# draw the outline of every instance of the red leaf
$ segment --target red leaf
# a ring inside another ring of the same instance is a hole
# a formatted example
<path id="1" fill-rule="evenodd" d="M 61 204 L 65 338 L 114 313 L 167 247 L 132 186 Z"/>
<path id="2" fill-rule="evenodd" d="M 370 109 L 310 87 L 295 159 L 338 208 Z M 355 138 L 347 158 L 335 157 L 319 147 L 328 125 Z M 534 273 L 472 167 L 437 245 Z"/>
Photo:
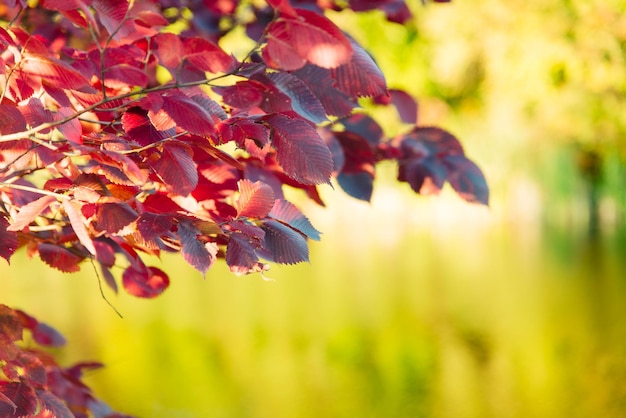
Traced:
<path id="1" fill-rule="evenodd" d="M 55 121 L 59 121 L 65 119 L 69 117 L 74 117 L 66 122 L 56 127 L 63 136 L 69 141 L 75 144 L 83 144 L 82 133 L 82 126 L 80 122 L 76 116 L 76 112 L 70 108 L 60 108 L 54 116 Z"/>
<path id="2" fill-rule="evenodd" d="M 138 107 L 132 107 L 122 114 L 122 126 L 129 137 L 140 145 L 144 146 L 158 142 L 173 135 L 175 132 L 174 130 L 168 131 L 160 131 L 155 128 L 148 117 L 146 111 Z"/>
<path id="3" fill-rule="evenodd" d="M 23 325 L 16 311 L 0 303 L 0 348 L 11 344 L 22 339 Z"/>
<path id="4" fill-rule="evenodd" d="M 225 52 L 218 46 L 207 40 L 200 37 L 187 38 L 183 41 L 184 55 L 185 60 L 199 70 L 213 73 L 226 72 L 232 69 L 236 64 L 236 60 Z"/>
<path id="5" fill-rule="evenodd" d="M 24 131 L 26 128 L 26 121 L 18 109 L 14 106 L 6 104 L 0 104 L 0 134 L 5 135 Z"/>
<path id="6" fill-rule="evenodd" d="M 371 97 L 386 94 L 387 90 L 386 82 L 383 73 L 368 53 L 357 43 L 351 39 L 350 41 L 354 52 L 351 61 L 332 70 L 334 77 L 337 81 L 336 87 L 350 97 Z"/>
<path id="7" fill-rule="evenodd" d="M 349 61 L 353 51 L 349 39 L 332 22 L 325 17 L 312 11 L 296 8 L 297 16 L 282 15 L 268 26 L 267 44 L 263 51 L 263 57 L 268 66 L 285 70 L 295 70 L 302 67 L 307 61 L 323 68 L 335 68 Z"/>
<path id="8" fill-rule="evenodd" d="M 98 12 L 98 16 L 100 21 L 110 35 L 113 35 L 119 29 L 123 22 L 128 11 L 129 4 L 129 0 L 93 0 L 93 8 Z"/>
<path id="9" fill-rule="evenodd" d="M 0 403 L 0 416 L 9 417 L 15 416 L 19 417 L 31 414 L 34 414 L 37 408 L 37 398 L 35 392 L 32 387 L 22 382 L 10 382 L 0 381 L 0 393 L 10 400 L 10 403 Z"/>
<path id="10" fill-rule="evenodd" d="M 169 191 L 178 195 L 187 196 L 194 190 L 198 183 L 198 174 L 195 162 L 192 157 L 191 152 L 187 146 L 177 143 L 169 143 L 163 147 L 162 154 L 158 160 L 151 164 L 161 178 Z"/>
<path id="11" fill-rule="evenodd" d="M 85 221 L 80 213 L 82 205 L 78 202 L 71 200 L 63 200 L 63 206 L 73 229 L 79 240 L 91 254 L 96 255 L 96 251 L 91 238 L 86 228 Z"/>
<path id="12" fill-rule="evenodd" d="M 0 414 L 9 417 L 15 416 L 17 409 L 17 405 L 8 397 L 0 391 Z"/>
<path id="13" fill-rule="evenodd" d="M 250 180 L 245 179 L 238 181 L 238 186 L 240 195 L 235 204 L 239 218 L 240 217 L 263 218 L 270 212 L 274 203 L 274 193 L 270 186 L 259 181 L 253 183 Z"/>
<path id="14" fill-rule="evenodd" d="M 183 42 L 181 41 L 179 36 L 172 33 L 161 33 L 151 38 L 157 47 L 155 52 L 161 65 L 171 70 L 177 68 L 185 54 Z"/>
<path id="15" fill-rule="evenodd" d="M 197 238 L 202 234 L 198 228 L 188 221 L 180 220 L 178 227 L 178 234 L 180 238 L 181 250 L 182 255 L 185 260 L 204 275 L 215 261 L 218 248 L 214 243 L 209 243 L 203 244 Z"/>
<path id="16" fill-rule="evenodd" d="M 146 298 L 153 298 L 161 294 L 168 287 L 170 282 L 168 277 L 164 272 L 157 268 L 153 267 L 146 267 L 140 270 L 136 269 L 131 265 L 126 269 L 122 275 L 122 282 L 125 290 L 130 294 L 137 297 Z"/>
<path id="17" fill-rule="evenodd" d="M 110 88 L 118 88 L 139 86 L 140 87 L 146 87 L 149 81 L 147 74 L 144 71 L 129 64 L 123 63 L 107 67 L 105 70 L 105 79 L 102 81 Z"/>
<path id="18" fill-rule="evenodd" d="M 265 246 L 269 251 L 271 256 L 271 260 L 283 264 L 293 264 L 305 261 L 309 261 L 309 254 L 306 240 L 303 235 L 286 225 L 274 220 L 267 220 L 260 226 L 265 233 Z"/>
<path id="19" fill-rule="evenodd" d="M 16 232 L 6 230 L 9 226 L 9 222 L 4 216 L 0 214 L 0 257 L 2 257 L 9 262 L 11 257 L 17 249 L 19 244 L 18 239 Z"/>
<path id="20" fill-rule="evenodd" d="M 41 77 L 44 83 L 51 85 L 58 88 L 78 90 L 82 88 L 84 92 L 94 91 L 85 77 L 70 66 L 64 62 L 48 56 L 36 55 L 27 55 L 22 58 L 21 65 L 22 70 L 30 75 Z"/>
<path id="21" fill-rule="evenodd" d="M 82 260 L 82 258 L 63 247 L 54 244 L 44 243 L 40 243 L 38 246 L 38 250 L 41 260 L 50 266 L 64 272 L 76 272 L 80 270 L 79 264 Z"/>
<path id="22" fill-rule="evenodd" d="M 302 120 L 294 119 L 284 115 L 277 114 L 270 116 L 266 119 L 271 126 L 273 134 L 272 139 L 273 146 L 276 150 L 278 162 L 283 169 L 286 175 L 303 184 L 319 184 L 328 182 L 333 170 L 333 163 L 332 156 L 326 144 L 321 138 L 315 129 L 308 123 Z"/>
<path id="23" fill-rule="evenodd" d="M 176 122 L 179 127 L 193 134 L 207 137 L 214 133 L 214 121 L 212 115 L 205 109 L 189 97 L 178 91 L 169 91 L 163 98 L 163 105 L 162 109 Z"/>
<path id="24" fill-rule="evenodd" d="M 320 240 L 320 232 L 314 227 L 306 216 L 293 204 L 285 200 L 277 199 L 275 202 L 273 207 L 268 216 L 286 224 L 311 239 L 318 241 Z"/>
<path id="25" fill-rule="evenodd" d="M 97 230 L 106 232 L 109 234 L 115 234 L 130 224 L 138 218 L 138 214 L 126 203 L 105 203 L 97 204 L 97 209 L 93 224 Z"/>
<path id="26" fill-rule="evenodd" d="M 15 218 L 15 222 L 6 229 L 9 231 L 19 231 L 25 228 L 53 202 L 57 200 L 54 196 L 45 195 L 34 201 L 24 206 L 22 206 Z"/>

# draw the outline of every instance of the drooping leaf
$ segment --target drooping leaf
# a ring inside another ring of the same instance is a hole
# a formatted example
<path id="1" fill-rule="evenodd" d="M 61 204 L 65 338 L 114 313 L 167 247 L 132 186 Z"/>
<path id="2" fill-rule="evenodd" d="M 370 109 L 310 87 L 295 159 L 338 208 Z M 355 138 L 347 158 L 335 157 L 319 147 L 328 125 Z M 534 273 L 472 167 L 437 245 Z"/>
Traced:
<path id="1" fill-rule="evenodd" d="M 0 215 L 0 256 L 9 262 L 11 257 L 17 249 L 19 244 L 18 240 L 17 233 L 13 231 L 8 231 L 9 223 L 7 219 L 4 216 Z"/>
<path id="2" fill-rule="evenodd" d="M 70 223 L 76 235 L 80 242 L 92 255 L 96 255 L 96 251 L 89 233 L 85 224 L 85 220 L 81 214 L 81 208 L 82 204 L 73 200 L 63 200 L 63 207 L 70 221 Z"/>
<path id="3" fill-rule="evenodd" d="M 199 229 L 190 222 L 182 219 L 179 223 L 177 232 L 180 239 L 182 257 L 192 266 L 204 275 L 215 261 L 218 248 L 215 244 L 210 242 L 204 243 L 200 242 L 198 238 L 202 235 Z"/>
<path id="4" fill-rule="evenodd" d="M 342 172 L 337 175 L 337 180 L 342 189 L 349 195 L 357 199 L 369 202 L 371 199 L 373 191 L 373 176 L 368 172 L 363 171 L 359 172 Z"/>
<path id="5" fill-rule="evenodd" d="M 321 239 L 319 231 L 313 226 L 309 220 L 294 204 L 282 199 L 276 199 L 274 205 L 268 216 L 274 219 L 286 224 L 311 239 L 318 241 Z"/>
<path id="6" fill-rule="evenodd" d="M 443 159 L 449 171 L 448 177 L 448 181 L 454 190 L 465 200 L 472 203 L 480 203 L 485 205 L 489 205 L 489 189 L 484 175 L 478 166 L 473 162 L 464 156 L 460 155 L 449 155 Z"/>
<path id="7" fill-rule="evenodd" d="M 403 123 L 416 125 L 418 120 L 418 105 L 414 98 L 404 91 L 396 89 L 389 89 L 389 95 L 381 95 L 374 98 L 374 103 L 387 105 L 392 104 L 396 109 Z"/>
<path id="8" fill-rule="evenodd" d="M 130 294 L 137 297 L 146 298 L 153 298 L 159 295 L 165 291 L 169 285 L 170 281 L 166 273 L 155 267 L 146 267 L 138 269 L 131 265 L 125 269 L 122 275 L 122 283 L 125 290 Z"/>
<path id="9" fill-rule="evenodd" d="M 41 260 L 51 267 L 67 273 L 76 272 L 80 270 L 79 264 L 83 258 L 65 248 L 55 244 L 45 243 L 40 243 L 38 246 L 38 250 Z"/>
<path id="10" fill-rule="evenodd" d="M 62 334 L 55 329 L 48 325 L 42 322 L 37 322 L 37 324 L 32 331 L 34 341 L 43 346 L 52 347 L 59 347 L 65 345 L 66 341 Z"/>
<path id="11" fill-rule="evenodd" d="M 97 12 L 100 21 L 110 35 L 112 35 L 118 32 L 127 14 L 129 6 L 129 2 L 126 0 L 93 0 L 92 5 Z"/>
<path id="12" fill-rule="evenodd" d="M 307 242 L 303 235 L 290 227 L 275 220 L 268 219 L 262 223 L 260 227 L 265 233 L 265 245 L 271 256 L 271 261 L 283 264 L 294 264 L 305 261 L 309 261 L 309 254 Z"/>
<path id="13" fill-rule="evenodd" d="M 312 126 L 303 120 L 291 118 L 285 115 L 276 114 L 270 116 L 266 119 L 272 129 L 272 142 L 276 151 L 278 162 L 283 169 L 286 175 L 303 184 L 311 185 L 325 183 L 329 181 L 333 168 L 332 156 L 326 144 Z"/>
<path id="14" fill-rule="evenodd" d="M 444 185 L 448 175 L 446 168 L 441 162 L 434 157 L 414 159 L 400 161 L 398 179 L 397 180 L 407 182 L 415 192 L 424 195 L 435 195 L 439 193 Z"/>
<path id="15" fill-rule="evenodd" d="M 61 418 L 75 418 L 75 416 L 61 399 L 52 393 L 46 390 L 41 389 L 37 389 L 36 393 L 42 408 L 50 412 L 50 417 Z"/>
<path id="16" fill-rule="evenodd" d="M 152 166 L 162 179 L 169 191 L 178 195 L 187 196 L 194 190 L 198 183 L 198 173 L 190 148 L 181 143 L 176 143 L 172 142 L 165 145 L 159 159 L 153 162 Z"/>
<path id="17" fill-rule="evenodd" d="M 6 231 L 20 231 L 26 227 L 38 216 L 54 202 L 57 200 L 54 196 L 45 195 L 26 205 L 22 206 L 15 219 L 15 222 L 8 227 Z"/>
<path id="18" fill-rule="evenodd" d="M 270 212 L 274 203 L 274 194 L 270 186 L 259 181 L 253 183 L 250 180 L 245 179 L 238 181 L 238 187 L 240 195 L 235 204 L 239 218 L 240 217 L 263 218 Z"/>
<path id="19" fill-rule="evenodd" d="M 71 119 L 64 123 L 57 126 L 57 128 L 62 135 L 69 141 L 75 144 L 83 144 L 82 133 L 82 127 L 79 120 L 75 116 L 75 111 L 70 108 L 61 108 L 56 113 L 54 117 L 56 121 L 60 121 L 70 117 Z"/>
<path id="20" fill-rule="evenodd" d="M 229 236 L 229 239 L 226 251 L 226 262 L 232 272 L 238 274 L 247 274 L 251 272 L 258 271 L 257 268 L 259 261 L 257 251 L 263 248 L 265 232 L 257 226 L 248 224 L 239 220 L 235 220 L 228 224 L 232 231 Z"/>
<path id="21" fill-rule="evenodd" d="M 23 327 L 22 323 L 16 311 L 3 304 L 0 304 L 0 346 L 6 346 L 22 339 Z"/>

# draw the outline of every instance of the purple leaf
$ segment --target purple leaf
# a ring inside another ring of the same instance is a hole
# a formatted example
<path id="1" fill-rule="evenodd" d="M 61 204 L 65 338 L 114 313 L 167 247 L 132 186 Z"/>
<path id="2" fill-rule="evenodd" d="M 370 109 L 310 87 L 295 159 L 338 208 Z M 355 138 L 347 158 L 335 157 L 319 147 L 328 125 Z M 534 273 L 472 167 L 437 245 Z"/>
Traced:
<path id="1" fill-rule="evenodd" d="M 238 187 L 240 195 L 235 204 L 239 218 L 240 217 L 263 218 L 270 212 L 274 203 L 274 193 L 270 186 L 259 181 L 253 183 L 250 180 L 245 179 L 238 181 Z"/>
<path id="2" fill-rule="evenodd" d="M 489 205 L 489 189 L 485 178 L 482 172 L 478 166 L 470 160 L 461 155 L 451 155 L 444 158 L 444 162 L 447 166 L 449 171 L 448 177 L 448 181 L 455 191 L 465 200 L 472 203 L 481 203 L 485 205 Z"/>
<path id="3" fill-rule="evenodd" d="M 168 287 L 170 282 L 166 273 L 155 267 L 149 267 L 137 268 L 130 265 L 126 269 L 122 275 L 122 283 L 126 291 L 133 296 L 144 298 L 153 298 L 161 294 Z"/>
<path id="4" fill-rule="evenodd" d="M 282 93 L 289 97 L 292 109 L 301 116 L 317 124 L 327 120 L 325 109 L 306 84 L 296 76 L 285 72 L 274 72 L 267 75 L 269 79 Z"/>
<path id="5" fill-rule="evenodd" d="M 274 220 L 268 219 L 261 224 L 261 227 L 265 233 L 265 248 L 269 251 L 272 261 L 283 264 L 294 264 L 305 261 L 309 261 L 309 255 L 308 246 L 305 237 L 299 232 L 286 225 Z"/>
<path id="6" fill-rule="evenodd" d="M 275 202 L 273 207 L 268 216 L 286 224 L 311 239 L 318 241 L 320 240 L 320 232 L 314 227 L 306 216 L 293 204 L 285 200 L 277 199 Z"/>
<path id="7" fill-rule="evenodd" d="M 342 65 L 337 68 L 332 70 L 334 77 L 337 81 L 337 88 L 350 97 L 374 97 L 387 93 L 386 81 L 382 72 L 369 54 L 355 41 L 350 39 L 351 44 L 354 52 L 351 60 L 347 63 Z"/>
<path id="8" fill-rule="evenodd" d="M 333 171 L 333 163 L 332 156 L 326 144 L 321 138 L 313 126 L 302 120 L 291 118 L 285 115 L 271 115 L 266 119 L 272 128 L 272 142 L 277 154 L 278 162 L 287 176 L 303 184 L 309 185 L 327 183 Z"/>
<path id="9" fill-rule="evenodd" d="M 202 235 L 201 231 L 189 221 L 181 220 L 178 225 L 178 236 L 180 237 L 181 251 L 183 258 L 193 267 L 205 275 L 208 270 L 216 260 L 217 246 L 213 243 L 202 243 L 197 238 Z"/>
<path id="10" fill-rule="evenodd" d="M 370 202 L 373 191 L 373 176 L 367 172 L 364 171 L 360 172 L 341 172 L 337 177 L 338 183 L 347 194 L 357 199 Z"/>

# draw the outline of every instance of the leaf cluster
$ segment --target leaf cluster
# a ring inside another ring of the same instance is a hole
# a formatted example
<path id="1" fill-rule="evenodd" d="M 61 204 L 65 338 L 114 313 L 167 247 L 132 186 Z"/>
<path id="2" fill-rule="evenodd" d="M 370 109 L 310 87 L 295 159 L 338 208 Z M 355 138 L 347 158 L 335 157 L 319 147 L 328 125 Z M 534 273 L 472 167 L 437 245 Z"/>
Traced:
<path id="1" fill-rule="evenodd" d="M 117 292 L 118 282 L 133 296 L 156 297 L 169 286 L 169 277 L 162 270 L 145 264 L 140 254 L 178 253 L 203 275 L 221 257 L 235 274 L 264 272 L 270 262 L 292 264 L 308 260 L 308 239 L 319 240 L 320 234 L 297 207 L 285 199 L 284 188 L 302 189 L 311 200 L 323 205 L 318 188 L 335 180 L 344 191 L 358 199 L 371 199 L 377 163 L 386 160 L 398 161 L 398 178 L 422 194 L 438 193 L 446 181 L 466 200 L 488 204 L 488 188 L 480 169 L 466 157 L 458 140 L 439 128 L 417 126 L 417 104 L 404 92 L 387 89 L 385 78 L 372 57 L 358 43 L 323 15 L 324 9 L 382 10 L 390 21 L 404 23 L 412 16 L 403 0 L 317 2 L 310 0 L 227 1 L 213 2 L 165 0 L 42 0 L 35 3 L 13 0 L 0 9 L 0 97 L 0 255 L 8 261 L 20 246 L 55 269 L 74 273 L 85 258 L 96 262 L 106 283 Z M 396 106 L 409 131 L 395 138 L 387 138 L 375 120 L 359 110 L 359 98 L 368 97 L 380 104 Z M 221 39 L 241 26 L 256 45 L 245 57 L 238 58 L 218 46 Z"/>
<path id="2" fill-rule="evenodd" d="M 34 342 L 43 347 L 58 347 L 65 344 L 65 339 L 60 333 L 46 324 L 21 311 L 0 304 L 0 416 L 7 417 L 40 418 L 86 418 L 90 417 L 109 418 L 122 418 L 126 417 L 111 410 L 106 404 L 94 397 L 90 389 L 83 383 L 81 378 L 84 372 L 102 367 L 100 363 L 80 363 L 68 368 L 60 367 L 51 356 L 43 350 L 24 347 L 21 343 L 25 330 L 30 333 Z"/>

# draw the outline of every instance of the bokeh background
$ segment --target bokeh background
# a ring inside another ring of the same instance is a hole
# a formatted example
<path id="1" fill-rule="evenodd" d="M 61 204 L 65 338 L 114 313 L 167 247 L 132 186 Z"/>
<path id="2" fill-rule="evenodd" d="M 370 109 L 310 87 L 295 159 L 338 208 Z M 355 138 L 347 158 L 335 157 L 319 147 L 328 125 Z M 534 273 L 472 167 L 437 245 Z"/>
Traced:
<path id="1" fill-rule="evenodd" d="M 172 276 L 172 287 L 158 299 L 148 301 L 104 292 L 125 318 L 120 319 L 101 297 L 96 277 L 87 263 L 80 274 L 64 275 L 18 253 L 9 266 L 0 262 L 0 302 L 22 309 L 59 329 L 69 339 L 69 346 L 56 352 L 62 364 L 91 359 L 105 362 L 106 368 L 89 373 L 86 381 L 114 408 L 145 418 L 222 417 L 226 418 L 357 417 L 497 418 L 626 417 L 626 140 L 626 3 L 622 0 L 457 0 L 450 4 L 423 6 L 414 1 L 415 21 L 407 28 L 383 22 L 382 13 L 331 15 L 333 19 L 370 50 L 386 74 L 390 87 L 406 89 L 420 99 L 420 124 L 442 126 L 460 137 L 469 155 L 483 168 L 493 192 L 490 208 L 467 204 L 447 190 L 437 198 L 416 197 L 407 186 L 394 183 L 394 165 L 382 165 L 371 204 L 351 200 L 338 190 L 324 189 L 327 208 L 318 208 L 294 195 L 323 236 L 321 243 L 311 243 L 311 264 L 271 268 L 268 282 L 259 276 L 235 277 L 220 263 L 204 279 L 175 256 L 155 262 Z M 366 104 L 391 136 L 406 130 L 393 110 Z M 230 47 L 239 48 L 236 37 Z"/>

